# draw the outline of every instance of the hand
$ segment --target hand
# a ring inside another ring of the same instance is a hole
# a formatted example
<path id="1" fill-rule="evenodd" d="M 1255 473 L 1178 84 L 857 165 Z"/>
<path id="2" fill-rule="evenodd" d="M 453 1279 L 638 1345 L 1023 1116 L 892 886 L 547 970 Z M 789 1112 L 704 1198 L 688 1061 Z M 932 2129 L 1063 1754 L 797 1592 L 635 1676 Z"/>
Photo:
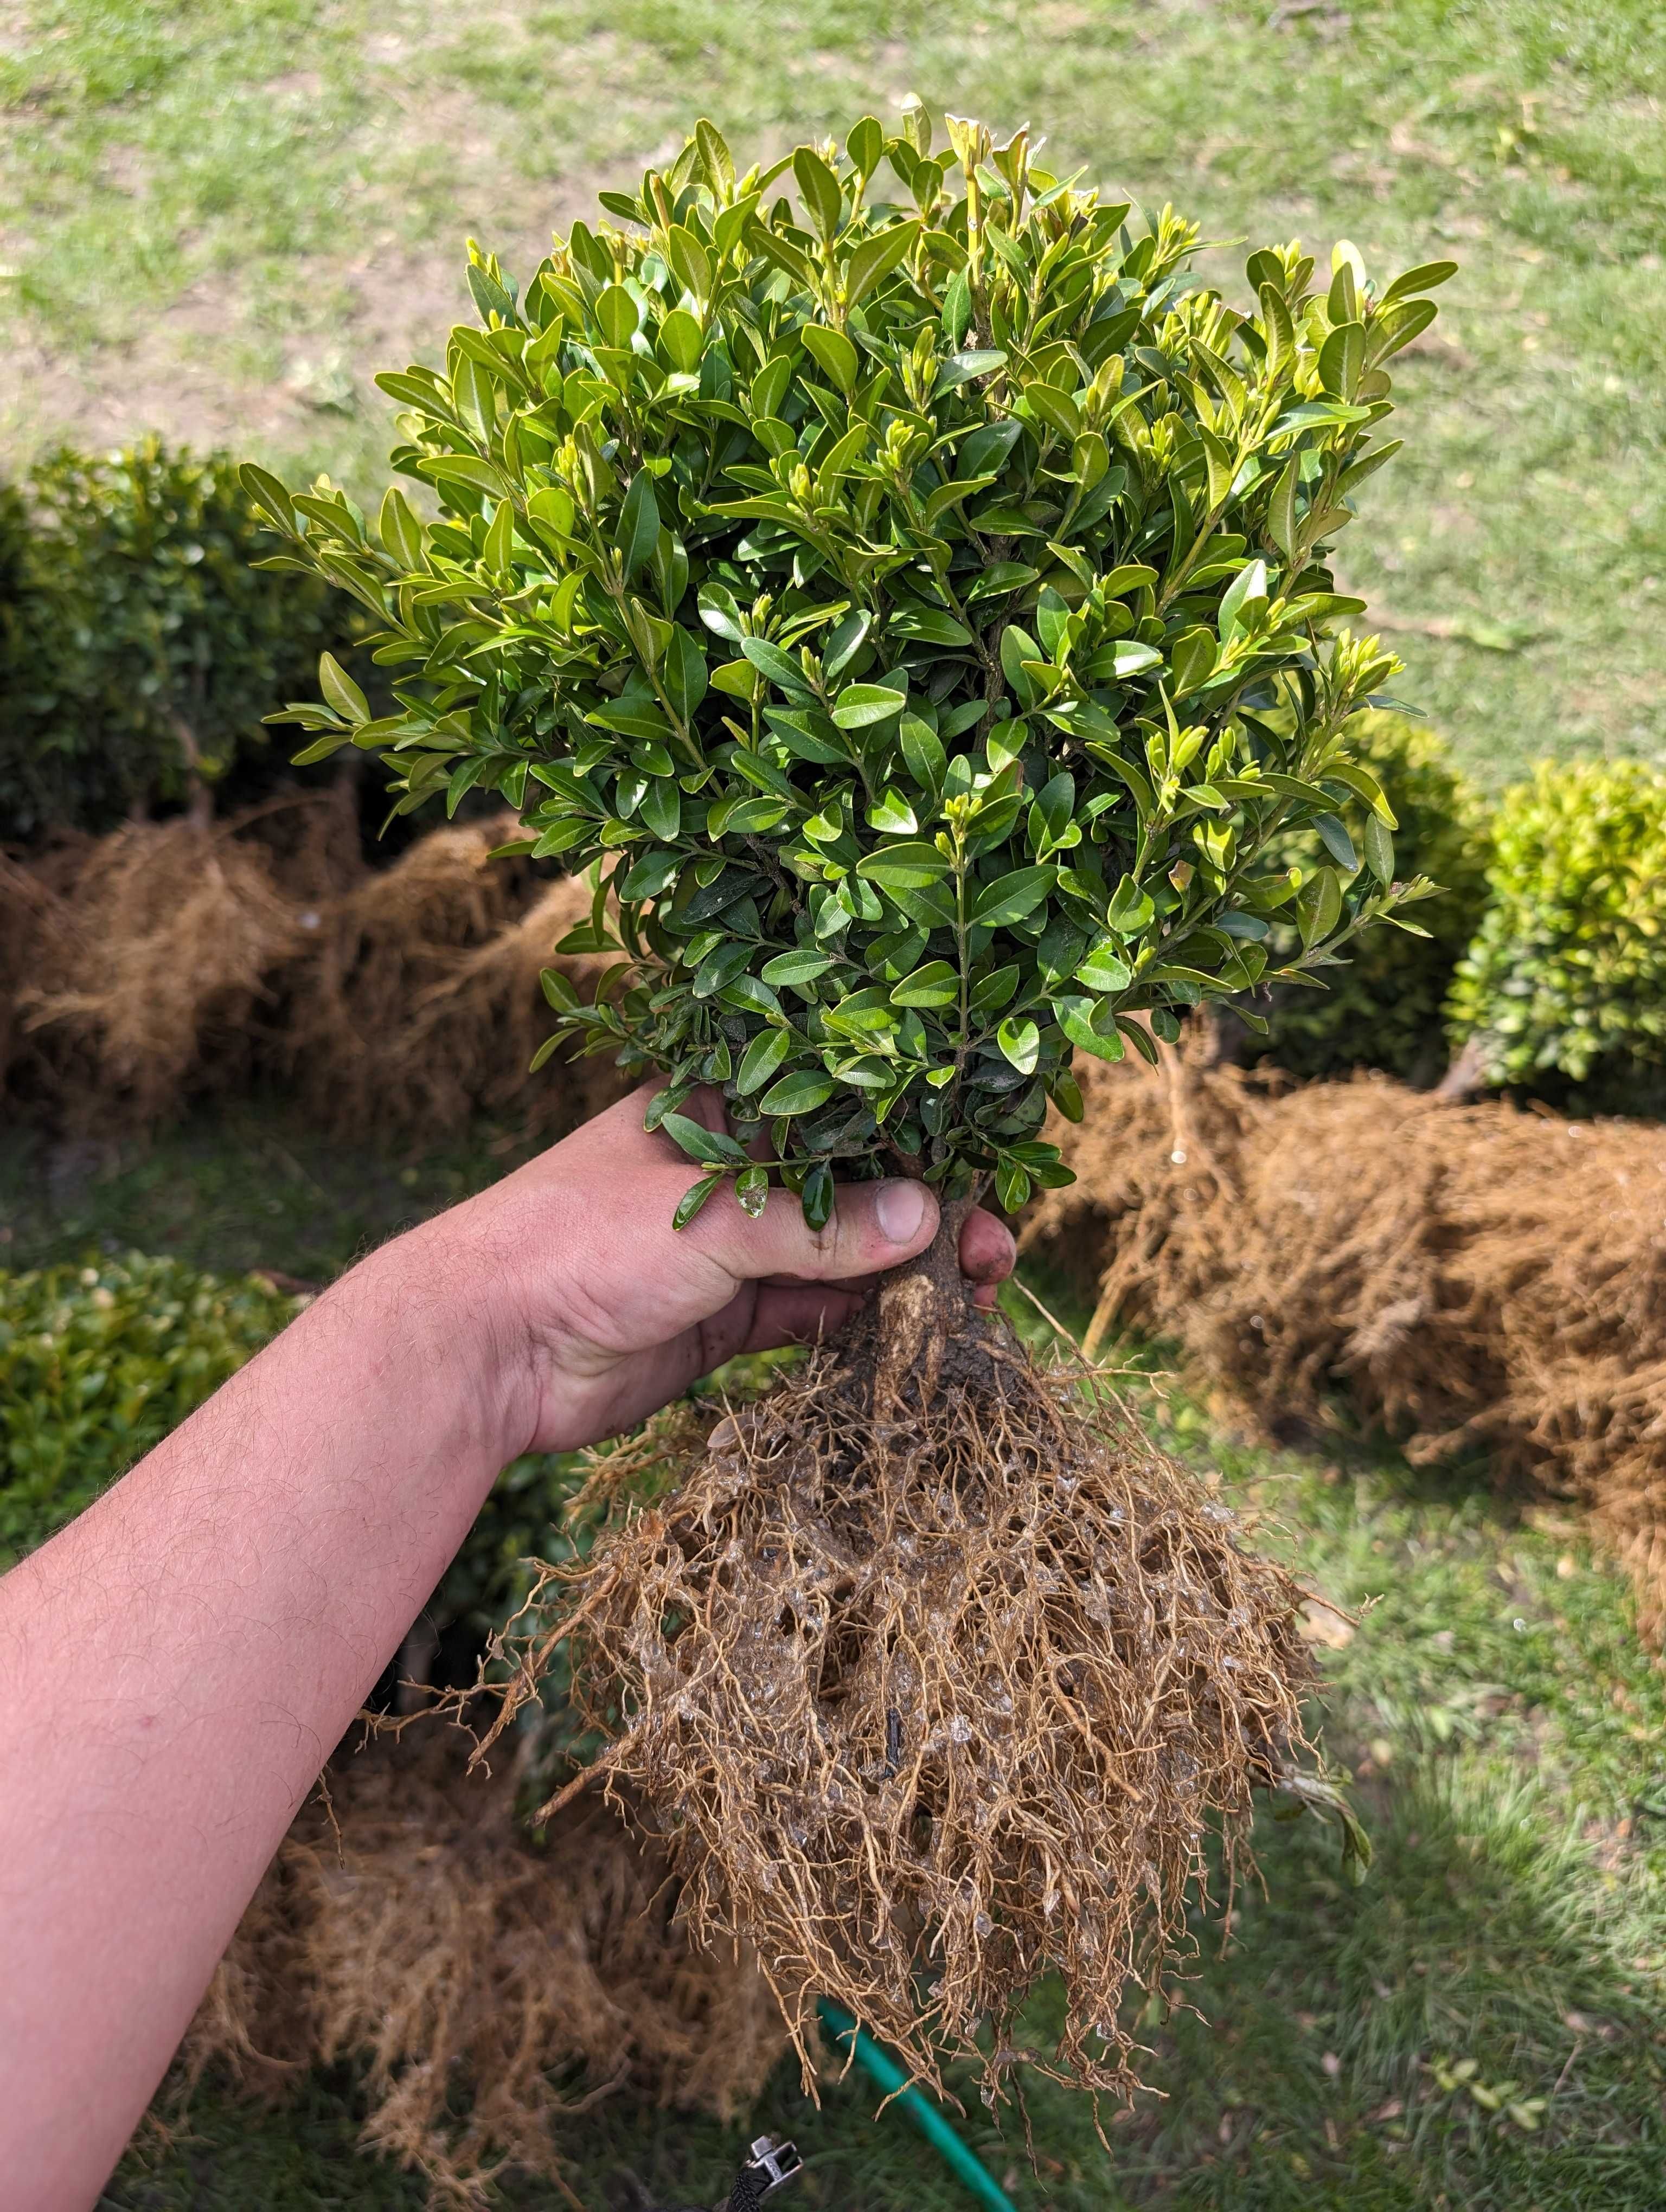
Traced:
<path id="1" fill-rule="evenodd" d="M 732 1357 L 830 1334 L 858 1309 L 881 1273 L 922 1251 L 937 1231 L 938 1201 L 925 1184 L 906 1179 L 839 1185 L 833 1216 L 819 1235 L 806 1227 L 796 1195 L 774 1188 L 759 1218 L 748 1218 L 726 1184 L 683 1231 L 671 1227 L 674 1208 L 700 1170 L 664 1135 L 641 1127 L 654 1083 L 604 1113 L 491 1189 L 391 1249 L 422 1267 L 429 1238 L 465 1237 L 482 1257 L 478 1279 L 497 1360 L 506 1363 L 506 1458 L 521 1451 L 569 1449 L 628 1429 Z M 1011 1233 L 988 1212 L 973 1211 L 962 1231 L 960 1261 L 981 1306 L 990 1307 L 1016 1256 Z M 721 1127 L 721 1101 L 702 1091 L 682 1109 L 709 1127 Z"/>

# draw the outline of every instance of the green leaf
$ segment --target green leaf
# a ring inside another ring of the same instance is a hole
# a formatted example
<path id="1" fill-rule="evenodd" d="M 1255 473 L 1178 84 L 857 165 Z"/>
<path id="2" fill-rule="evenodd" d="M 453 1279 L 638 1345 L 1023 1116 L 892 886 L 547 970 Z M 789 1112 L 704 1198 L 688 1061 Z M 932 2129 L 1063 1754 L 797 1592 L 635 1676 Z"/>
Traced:
<path id="1" fill-rule="evenodd" d="M 705 1176 L 691 1186 L 679 1202 L 672 1217 L 672 1228 L 678 1231 L 689 1225 L 725 1179 L 721 1172 Z"/>
<path id="2" fill-rule="evenodd" d="M 884 127 L 875 117 L 869 115 L 862 118 L 854 125 L 846 138 L 846 151 L 860 174 L 866 179 L 877 168 L 885 151 L 885 136 Z"/>
<path id="3" fill-rule="evenodd" d="M 763 980 L 775 987 L 793 987 L 813 981 L 826 973 L 836 964 L 830 955 L 812 950 L 796 949 L 778 955 L 768 962 L 761 971 Z"/>
<path id="4" fill-rule="evenodd" d="M 1114 929 L 1119 938 L 1133 938 L 1143 929 L 1149 929 L 1158 910 L 1131 875 L 1124 877 L 1110 896 L 1110 905 L 1104 909 L 1105 929 Z"/>
<path id="5" fill-rule="evenodd" d="M 1322 867 L 1303 886 L 1297 901 L 1298 929 L 1304 950 L 1309 950 L 1329 933 L 1340 918 L 1341 908 L 1341 886 L 1335 868 Z"/>
<path id="6" fill-rule="evenodd" d="M 637 808 L 640 817 L 656 837 L 667 842 L 675 837 L 680 827 L 682 806 L 681 795 L 675 781 L 668 778 L 653 778 Z"/>
<path id="7" fill-rule="evenodd" d="M 1300 481 L 1301 463 L 1299 454 L 1292 457 L 1277 478 L 1268 505 L 1268 527 L 1276 544 L 1287 560 L 1295 561 L 1299 544 L 1296 501 Z"/>
<path id="8" fill-rule="evenodd" d="M 761 1088 L 775 1073 L 792 1049 L 793 1040 L 789 1030 L 771 1028 L 763 1030 L 752 1038 L 743 1055 L 735 1081 L 738 1091 L 744 1096 Z"/>
<path id="9" fill-rule="evenodd" d="M 421 569 L 423 561 L 423 539 L 422 525 L 398 486 L 390 486 L 384 497 L 378 520 L 378 534 L 385 548 L 395 555 L 408 570 Z"/>
<path id="10" fill-rule="evenodd" d="M 860 683 L 848 685 L 839 694 L 833 706 L 833 720 L 839 727 L 848 729 L 866 728 L 882 723 L 902 713 L 907 695 L 881 684 Z"/>
<path id="11" fill-rule="evenodd" d="M 707 182 L 720 203 L 727 203 L 734 194 L 735 172 L 732 154 L 722 135 L 707 118 L 700 118 L 695 125 L 695 143 L 700 164 Z"/>
<path id="12" fill-rule="evenodd" d="M 892 988 L 890 996 L 893 1004 L 902 1007 L 933 1007 L 950 1006 L 958 1000 L 960 982 L 957 969 L 943 960 L 927 963 Z"/>
<path id="13" fill-rule="evenodd" d="M 970 647 L 973 641 L 971 632 L 948 613 L 941 610 L 909 604 L 900 608 L 892 616 L 888 627 L 894 635 L 951 649 Z"/>
<path id="14" fill-rule="evenodd" d="M 1032 1019 L 1008 1017 L 1000 1024 L 997 1032 L 997 1042 L 1003 1054 L 1012 1066 L 1027 1076 L 1034 1072 L 1039 1054 L 1039 1030 Z"/>
<path id="15" fill-rule="evenodd" d="M 700 324 L 694 315 L 679 307 L 666 316 L 660 326 L 657 342 L 660 351 L 673 368 L 687 374 L 697 371 L 705 346 Z"/>
<path id="16" fill-rule="evenodd" d="M 891 845 L 866 856 L 858 866 L 857 874 L 885 888 L 922 889 L 940 880 L 950 871 L 951 862 L 931 844 L 921 842 Z"/>
<path id="17" fill-rule="evenodd" d="M 1349 874 L 1354 873 L 1359 864 L 1350 836 L 1341 817 L 1327 813 L 1316 818 L 1314 828 L 1338 866 Z"/>
<path id="18" fill-rule="evenodd" d="M 744 1212 L 752 1219 L 762 1218 L 766 1207 L 769 1185 L 767 1168 L 756 1163 L 737 1176 L 734 1186 L 736 1196 Z"/>
<path id="19" fill-rule="evenodd" d="M 973 1012 L 982 1014 L 994 1012 L 1008 1003 L 1015 993 L 1021 972 L 1016 964 L 1008 964 L 981 978 L 974 987 L 970 994 L 970 1006 Z"/>
<path id="20" fill-rule="evenodd" d="M 970 919 L 976 926 L 988 927 L 1006 927 L 1028 916 L 1046 899 L 1057 880 L 1057 869 L 1051 866 L 1036 866 L 1014 870 L 980 890 L 972 908 Z"/>
<path id="21" fill-rule="evenodd" d="M 869 827 L 886 835 L 915 833 L 919 826 L 915 812 L 905 796 L 893 787 L 889 787 L 868 810 L 866 817 Z"/>
<path id="22" fill-rule="evenodd" d="M 326 702 L 355 726 L 367 722 L 371 719 L 368 703 L 362 691 L 329 652 L 320 654 L 319 668 L 320 687 Z"/>
<path id="23" fill-rule="evenodd" d="M 1384 307 L 1398 300 L 1432 290 L 1444 283 L 1457 273 L 1459 264 L 1450 260 L 1438 260 L 1417 265 L 1403 273 L 1390 283 L 1382 296 L 1381 304 Z"/>
<path id="24" fill-rule="evenodd" d="M 773 642 L 749 635 L 741 641 L 741 650 L 746 659 L 771 682 L 799 700 L 812 701 L 815 697 L 801 663 Z"/>
<path id="25" fill-rule="evenodd" d="M 1093 992 L 1114 994 L 1128 988 L 1132 981 L 1132 971 L 1128 964 L 1107 945 L 1101 945 L 1094 950 L 1074 970 L 1075 978 Z"/>
<path id="26" fill-rule="evenodd" d="M 1171 696 L 1177 699 L 1201 687 L 1213 672 L 1219 653 L 1215 639 L 1207 629 L 1199 625 L 1183 631 L 1168 649 L 1172 681 L 1170 688 Z"/>
<path id="27" fill-rule="evenodd" d="M 826 1226 L 834 1211 L 836 1191 L 831 1169 L 825 1162 L 818 1162 L 806 1177 L 800 1197 L 801 1210 L 806 1224 L 817 1234 Z"/>
<path id="28" fill-rule="evenodd" d="M 860 242 L 852 252 L 845 270 L 844 287 L 847 306 L 854 306 L 885 276 L 898 265 L 921 233 L 921 226 L 910 221 L 895 222 Z"/>
<path id="29" fill-rule="evenodd" d="M 1032 705 L 1037 696 L 1036 685 L 1023 666 L 1026 661 L 1037 661 L 1042 658 L 1037 642 L 1016 624 L 1009 624 L 1002 633 L 1000 646 L 1000 663 L 1005 678 L 1023 706 Z"/>
<path id="30" fill-rule="evenodd" d="M 824 240 L 830 240 L 836 234 L 844 212 L 843 197 L 835 174 L 811 147 L 800 146 L 792 156 L 792 167 L 806 212 Z"/>
<path id="31" fill-rule="evenodd" d="M 1377 881 L 1386 887 L 1394 880 L 1395 851 L 1391 833 L 1376 814 L 1367 815 L 1363 831 L 1363 842 L 1366 865 Z"/>
<path id="32" fill-rule="evenodd" d="M 1068 1070 L 1061 1068 L 1054 1074 L 1048 1083 L 1049 1095 L 1060 1111 L 1073 1124 L 1080 1124 L 1084 1118 L 1085 1104 L 1079 1084 Z"/>
<path id="33" fill-rule="evenodd" d="M 684 863 L 684 856 L 673 851 L 659 851 L 647 854 L 633 864 L 620 887 L 620 896 L 629 902 L 660 897 L 676 879 Z M 644 816 L 657 787 L 651 787 L 650 793 L 645 797 L 642 806 Z M 671 787 L 672 797 L 676 796 L 675 786 Z"/>
<path id="34" fill-rule="evenodd" d="M 1007 357 L 1004 350 L 983 349 L 955 354 L 944 361 L 939 370 L 935 389 L 939 393 L 954 388 L 1005 367 Z"/>
<path id="35" fill-rule="evenodd" d="M 1347 403 L 1354 398 L 1365 365 L 1365 332 L 1363 324 L 1351 320 L 1330 331 L 1319 353 L 1318 366 L 1322 389 Z"/>
<path id="36" fill-rule="evenodd" d="M 1085 997 L 1066 996 L 1055 1000 L 1052 1009 L 1060 1028 L 1070 1043 L 1095 1057 L 1114 1063 L 1126 1056 L 1122 1030 L 1099 1001 Z M 1103 1015 L 1106 1024 L 1103 1030 L 1096 1025 L 1096 1018 Z"/>
<path id="37" fill-rule="evenodd" d="M 574 1010 L 580 1003 L 578 994 L 570 980 L 559 970 L 547 969 L 540 970 L 540 984 L 547 1002 L 557 1012 L 565 1012 Z"/>
<path id="38" fill-rule="evenodd" d="M 653 557 L 662 526 L 652 477 L 641 470 L 633 479 L 622 507 L 615 542 L 627 582 Z"/>
<path id="39" fill-rule="evenodd" d="M 765 1115 L 786 1118 L 801 1115 L 813 1111 L 832 1096 L 836 1086 L 832 1079 L 817 1070 L 798 1069 L 780 1079 L 762 1097 L 759 1109 Z"/>
<path id="40" fill-rule="evenodd" d="M 637 329 L 640 319 L 637 307 L 628 289 L 616 283 L 605 288 L 597 299 L 593 312 L 606 344 L 620 351 L 628 348 Z"/>
<path id="41" fill-rule="evenodd" d="M 743 1146 L 727 1134 L 707 1130 L 703 1126 L 678 1112 L 665 1112 L 659 1125 L 690 1158 L 710 1164 L 747 1165 L 750 1158 Z"/>
<path id="42" fill-rule="evenodd" d="M 800 333 L 806 348 L 831 379 L 841 392 L 848 395 L 854 390 L 859 368 L 859 359 L 855 347 L 843 333 L 819 325 L 806 325 Z"/>
<path id="43" fill-rule="evenodd" d="M 536 1050 L 528 1066 L 528 1073 L 535 1074 L 539 1072 L 565 1040 L 568 1033 L 558 1030 L 544 1041 Z"/>
<path id="44" fill-rule="evenodd" d="M 1007 1161 L 998 1169 L 995 1180 L 996 1195 L 1002 1210 L 1010 1213 L 1017 1212 L 1028 1200 L 1031 1191 L 1031 1179 L 1027 1171 L 1016 1162 Z"/>
<path id="45" fill-rule="evenodd" d="M 1246 564 L 1222 597 L 1218 616 L 1219 635 L 1223 644 L 1227 643 L 1238 628 L 1245 626 L 1265 606 L 1268 594 L 1268 578 L 1265 562 L 1257 559 Z"/>
<path id="46" fill-rule="evenodd" d="M 751 964 L 756 949 L 744 940 L 733 940 L 721 945 L 700 963 L 690 986 L 695 998 L 705 998 L 714 994 Z"/>
<path id="47" fill-rule="evenodd" d="M 296 528 L 295 511 L 289 490 L 276 476 L 255 464 L 245 462 L 239 470 L 239 480 L 247 496 L 287 532 L 294 532 Z"/>
<path id="48" fill-rule="evenodd" d="M 936 797 L 941 794 L 946 771 L 947 756 L 940 738 L 919 715 L 904 714 L 899 732 L 904 762 L 916 782 Z"/>

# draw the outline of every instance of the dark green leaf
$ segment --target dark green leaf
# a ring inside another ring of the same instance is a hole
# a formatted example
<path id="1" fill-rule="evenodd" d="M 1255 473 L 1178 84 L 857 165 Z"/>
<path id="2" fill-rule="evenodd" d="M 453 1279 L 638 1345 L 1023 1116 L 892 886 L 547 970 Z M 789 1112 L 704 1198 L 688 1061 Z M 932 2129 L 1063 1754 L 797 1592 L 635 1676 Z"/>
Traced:
<path id="1" fill-rule="evenodd" d="M 1005 927 L 1025 918 L 1044 902 L 1057 879 L 1057 869 L 1050 866 L 1037 866 L 1013 870 L 980 890 L 972 907 L 971 919 L 977 926 L 989 927 Z"/>
<path id="2" fill-rule="evenodd" d="M 696 1216 L 725 1178 L 721 1172 L 702 1177 L 690 1187 L 678 1204 L 672 1217 L 672 1226 L 677 1231 L 685 1228 Z"/>
<path id="3" fill-rule="evenodd" d="M 800 1198 L 802 1214 L 806 1225 L 817 1234 L 826 1226 L 833 1213 L 836 1193 L 831 1169 L 824 1161 L 812 1168 L 806 1178 Z"/>
<path id="4" fill-rule="evenodd" d="M 690 1118 L 676 1112 L 665 1112 L 659 1125 L 690 1158 L 710 1164 L 748 1164 L 748 1156 L 744 1147 L 727 1134 L 709 1131 Z"/>
<path id="5" fill-rule="evenodd" d="M 832 1079 L 815 1069 L 794 1070 L 777 1081 L 760 1101 L 760 1110 L 767 1115 L 785 1118 L 812 1113 L 831 1096 L 836 1086 Z"/>
<path id="6" fill-rule="evenodd" d="M 661 523 L 652 477 L 643 470 L 634 477 L 623 505 L 615 540 L 624 576 L 628 581 L 651 559 L 658 542 Z"/>
<path id="7" fill-rule="evenodd" d="M 792 1036 L 786 1030 L 767 1029 L 755 1036 L 744 1054 L 735 1081 L 739 1092 L 745 1096 L 761 1088 L 773 1076 L 792 1049 Z"/>
<path id="8" fill-rule="evenodd" d="M 933 1007 L 953 1005 L 958 998 L 959 979 L 956 969 L 940 959 L 921 967 L 892 988 L 891 994 L 892 1004 L 903 1007 Z"/>
<path id="9" fill-rule="evenodd" d="M 840 728 L 862 729 L 884 722 L 900 714 L 905 703 L 905 694 L 877 684 L 858 683 L 848 686 L 838 696 L 833 705 L 833 720 Z"/>
<path id="10" fill-rule="evenodd" d="M 860 864 L 857 874 L 885 888 L 921 889 L 935 883 L 950 872 L 951 862 L 932 845 L 922 842 L 890 845 L 867 856 Z"/>

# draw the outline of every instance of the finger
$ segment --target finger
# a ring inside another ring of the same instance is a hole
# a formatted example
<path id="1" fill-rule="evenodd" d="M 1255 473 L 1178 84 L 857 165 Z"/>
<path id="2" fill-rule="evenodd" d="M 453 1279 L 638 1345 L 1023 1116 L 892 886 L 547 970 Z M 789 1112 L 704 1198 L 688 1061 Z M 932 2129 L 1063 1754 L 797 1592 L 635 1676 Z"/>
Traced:
<path id="1" fill-rule="evenodd" d="M 788 1345 L 812 1344 L 833 1337 L 860 1309 L 865 1300 L 841 1287 L 817 1285 L 767 1287 L 758 1291 L 751 1333 L 744 1349 L 760 1352 Z"/>
<path id="2" fill-rule="evenodd" d="M 832 1215 L 822 1231 L 812 1231 L 805 1222 L 797 1196 L 788 1191 L 770 1191 L 763 1213 L 754 1220 L 746 1215 L 728 1189 L 717 1194 L 683 1235 L 739 1281 L 786 1275 L 809 1283 L 830 1283 L 885 1271 L 915 1255 L 930 1243 L 939 1224 L 937 1198 L 924 1184 L 907 1177 L 838 1186 Z"/>
<path id="3" fill-rule="evenodd" d="M 959 1253 L 961 1272 L 975 1283 L 994 1285 L 1012 1273 L 1017 1257 L 1016 1243 L 1010 1231 L 990 1212 L 976 1207 L 967 1217 L 962 1229 Z"/>

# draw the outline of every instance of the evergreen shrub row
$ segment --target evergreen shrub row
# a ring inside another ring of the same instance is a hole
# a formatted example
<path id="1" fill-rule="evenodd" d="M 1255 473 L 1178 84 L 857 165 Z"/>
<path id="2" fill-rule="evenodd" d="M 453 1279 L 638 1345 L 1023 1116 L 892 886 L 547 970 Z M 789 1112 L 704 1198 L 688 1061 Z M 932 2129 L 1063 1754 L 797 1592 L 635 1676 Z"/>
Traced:
<path id="1" fill-rule="evenodd" d="M 271 573 L 252 565 L 268 550 L 234 464 L 224 455 L 170 452 L 152 437 L 123 452 L 94 457 L 63 448 L 42 459 L 18 484 L 0 486 L 0 842 L 30 841 L 58 829 L 108 831 L 129 814 L 179 802 L 233 775 L 234 791 L 261 763 L 277 761 L 262 718 L 313 677 L 321 652 L 349 653 L 363 628 L 351 601 L 317 578 Z"/>
<path id="2" fill-rule="evenodd" d="M 1332 1077 L 1364 1064 L 1426 1083 L 1449 1058 L 1460 1057 L 1469 1087 L 1505 1087 L 1605 1110 L 1659 1112 L 1666 1076 L 1666 774 L 1635 762 L 1548 762 L 1488 807 L 1455 768 L 1437 736 L 1398 714 L 1362 716 L 1349 728 L 1352 749 L 1394 797 L 1400 865 L 1444 886 L 1413 918 L 1426 934 L 1378 930 L 1347 947 L 1343 961 L 1319 971 L 1324 991 L 1282 987 L 1269 1008 L 1271 1034 L 1251 1049 L 1301 1078 Z M 1356 844 L 1360 825 L 1344 825 Z"/>

